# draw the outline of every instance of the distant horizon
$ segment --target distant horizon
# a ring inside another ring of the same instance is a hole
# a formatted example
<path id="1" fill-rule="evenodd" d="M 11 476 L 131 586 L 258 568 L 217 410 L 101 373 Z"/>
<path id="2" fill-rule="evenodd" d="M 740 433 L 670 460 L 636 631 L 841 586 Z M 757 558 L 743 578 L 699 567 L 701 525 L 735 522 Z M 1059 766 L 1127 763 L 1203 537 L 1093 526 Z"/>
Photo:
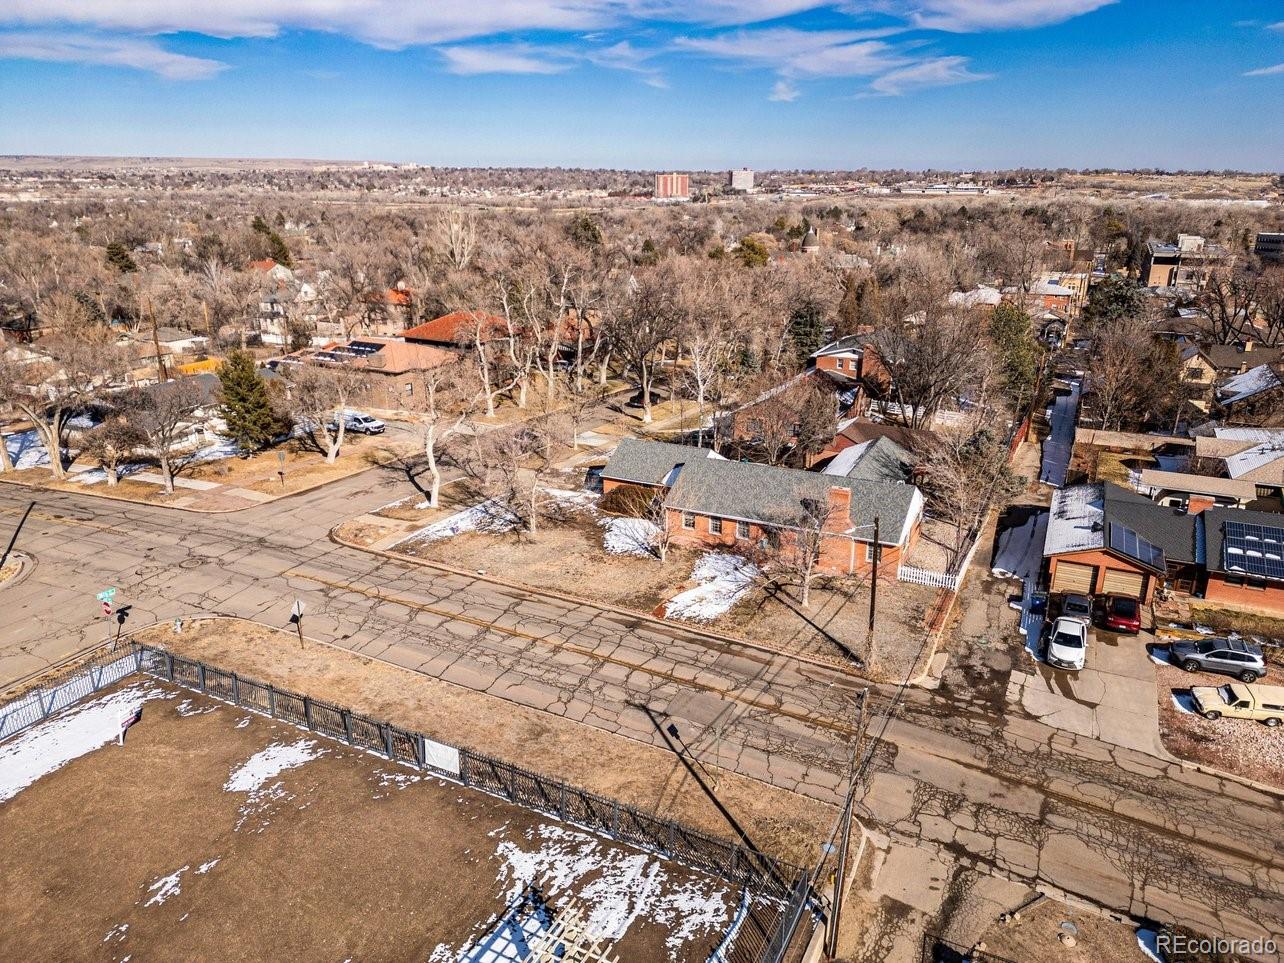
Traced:
<path id="1" fill-rule="evenodd" d="M 1162 175 L 1196 175 L 1206 173 L 1253 176 L 1276 176 L 1284 174 L 1284 167 L 1257 170 L 1240 168 L 1167 168 L 1156 166 L 1131 167 L 1100 165 L 1083 167 L 1024 165 L 989 168 L 940 166 L 926 167 L 889 166 L 885 167 L 859 166 L 840 167 L 798 166 L 775 167 L 734 164 L 712 167 L 646 167 L 617 164 L 597 166 L 554 164 L 448 164 L 402 159 L 250 155 L 84 154 L 50 154 L 26 152 L 0 154 L 0 162 L 21 160 L 107 162 L 161 162 L 262 163 L 350 166 L 385 165 L 462 170 L 499 169 L 613 171 L 650 174 L 670 171 L 697 174 L 724 174 L 733 170 L 748 169 L 758 173 L 770 174 L 787 172 L 832 174 L 865 171 L 875 174 L 901 171 L 910 174 L 936 172 L 959 174 L 995 174 L 1019 170 L 1062 172 L 1073 174 L 1104 173 L 1154 173 Z"/>
<path id="2" fill-rule="evenodd" d="M 354 5 L 322 0 L 222 0 L 218 5 L 88 0 L 19 0 L 0 9 L 0 100 L 6 104 L 0 154 L 258 158 L 392 158 L 439 167 L 521 167 L 714 170 L 728 161 L 761 170 L 956 170 L 1057 169 L 1270 170 L 1284 158 L 1284 18 L 1278 0 L 1172 0 L 1159 18 L 1143 0 L 583 0 L 382 0 Z"/>

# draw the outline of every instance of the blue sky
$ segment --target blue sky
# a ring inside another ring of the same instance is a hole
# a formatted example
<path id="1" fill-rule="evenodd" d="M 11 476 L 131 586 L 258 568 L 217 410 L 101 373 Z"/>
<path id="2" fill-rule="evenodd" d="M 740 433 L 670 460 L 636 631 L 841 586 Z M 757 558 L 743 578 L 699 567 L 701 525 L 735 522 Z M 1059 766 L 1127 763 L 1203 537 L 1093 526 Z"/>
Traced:
<path id="1" fill-rule="evenodd" d="M 0 152 L 374 159 L 452 165 L 542 165 L 653 168 L 1113 166 L 1284 169 L 1284 3 L 1241 0 L 844 0 L 835 4 L 798 0 L 216 0 L 5 0 L 0 6 Z"/>

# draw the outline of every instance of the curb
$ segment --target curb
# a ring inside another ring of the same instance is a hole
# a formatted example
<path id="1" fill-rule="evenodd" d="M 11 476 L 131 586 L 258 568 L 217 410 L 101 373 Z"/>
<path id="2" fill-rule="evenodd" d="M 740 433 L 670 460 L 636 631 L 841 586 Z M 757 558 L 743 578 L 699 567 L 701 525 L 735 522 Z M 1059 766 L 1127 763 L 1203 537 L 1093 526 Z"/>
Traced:
<path id="1" fill-rule="evenodd" d="M 80 495 L 134 505 L 140 505 L 174 511 L 212 515 L 219 514 L 232 514 L 272 504 L 287 498 L 309 493 L 327 485 L 346 480 L 371 469 L 387 467 L 381 463 L 375 463 L 358 469 L 348 474 L 311 484 L 300 489 L 282 494 L 238 508 L 213 509 L 190 506 L 178 506 L 140 499 L 135 499 L 109 493 L 86 490 L 82 491 L 52 488 L 10 477 L 10 472 L 0 472 L 0 482 L 51 495 Z"/>
<path id="2" fill-rule="evenodd" d="M 510 581 L 489 575 L 483 575 L 441 563 L 362 546 L 346 541 L 335 534 L 337 525 L 329 531 L 329 539 L 335 544 L 404 564 L 416 565 L 546 598 L 613 613 L 693 635 L 724 645 L 748 648 L 772 657 L 790 659 L 833 672 L 874 685 L 883 685 L 839 666 L 804 655 L 785 653 L 746 639 L 712 632 L 688 625 L 658 618 L 646 613 Z"/>

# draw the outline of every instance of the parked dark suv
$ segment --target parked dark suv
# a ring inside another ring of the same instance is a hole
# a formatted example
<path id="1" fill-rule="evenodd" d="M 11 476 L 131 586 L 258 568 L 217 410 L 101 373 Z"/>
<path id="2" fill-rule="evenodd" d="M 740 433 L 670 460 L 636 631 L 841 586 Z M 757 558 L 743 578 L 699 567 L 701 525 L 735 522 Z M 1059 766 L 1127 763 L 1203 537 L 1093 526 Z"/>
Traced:
<path id="1" fill-rule="evenodd" d="M 1196 641 L 1181 641 L 1171 643 L 1169 647 L 1171 660 L 1188 672 L 1203 671 L 1214 672 L 1233 676 L 1246 683 L 1253 683 L 1266 674 L 1266 666 L 1262 650 L 1257 645 L 1238 639 L 1209 638 Z"/>

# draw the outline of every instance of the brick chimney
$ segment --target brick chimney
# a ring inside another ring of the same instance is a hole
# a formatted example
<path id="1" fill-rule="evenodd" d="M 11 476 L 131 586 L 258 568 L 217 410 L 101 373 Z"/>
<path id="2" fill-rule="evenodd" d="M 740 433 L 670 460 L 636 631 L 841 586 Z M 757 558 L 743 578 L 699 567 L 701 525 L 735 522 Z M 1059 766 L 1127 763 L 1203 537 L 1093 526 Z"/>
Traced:
<path id="1" fill-rule="evenodd" d="M 850 514 L 852 492 L 848 487 L 830 486 L 828 494 L 828 500 L 831 511 L 825 525 L 825 530 L 833 532 L 843 532 L 851 527 Z"/>

